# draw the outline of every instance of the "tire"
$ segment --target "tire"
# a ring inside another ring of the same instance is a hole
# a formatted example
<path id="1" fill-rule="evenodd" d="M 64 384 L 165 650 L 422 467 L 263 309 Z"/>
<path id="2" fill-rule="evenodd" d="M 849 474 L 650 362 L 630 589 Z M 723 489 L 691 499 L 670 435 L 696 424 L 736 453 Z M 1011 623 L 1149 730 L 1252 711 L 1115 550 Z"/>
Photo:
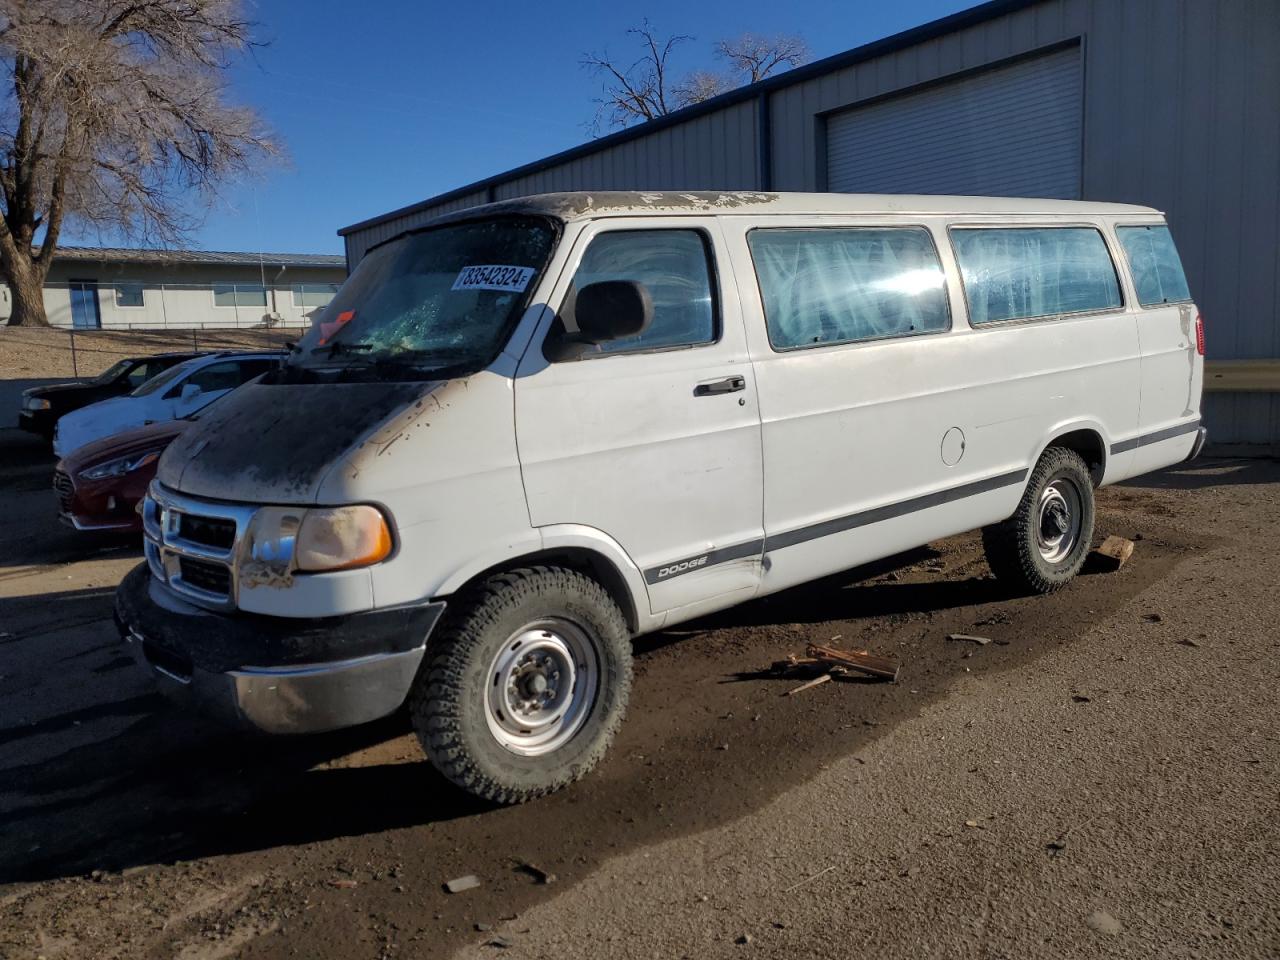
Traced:
<path id="1" fill-rule="evenodd" d="M 1092 540 L 1095 515 L 1092 478 L 1087 466 L 1077 453 L 1064 447 L 1050 447 L 1043 454 L 1030 475 L 1025 491 L 1016 511 L 1008 520 L 983 530 L 983 545 L 990 568 L 997 578 L 1025 592 L 1048 594 L 1060 589 L 1073 579 L 1085 561 Z M 1064 531 L 1059 522 L 1067 524 Z"/>
<path id="2" fill-rule="evenodd" d="M 539 566 L 494 575 L 459 596 L 410 693 L 410 710 L 415 731 L 431 763 L 450 781 L 479 798 L 502 804 L 521 803 L 556 791 L 588 774 L 605 754 L 623 718 L 630 691 L 632 672 L 630 635 L 621 610 L 600 583 L 572 569 Z"/>

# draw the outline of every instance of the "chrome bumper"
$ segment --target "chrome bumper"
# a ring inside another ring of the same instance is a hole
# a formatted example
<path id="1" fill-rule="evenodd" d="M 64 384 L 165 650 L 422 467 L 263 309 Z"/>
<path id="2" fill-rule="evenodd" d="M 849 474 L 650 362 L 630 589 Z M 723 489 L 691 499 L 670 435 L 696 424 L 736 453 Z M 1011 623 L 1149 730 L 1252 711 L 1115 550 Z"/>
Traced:
<path id="1" fill-rule="evenodd" d="M 175 666 L 134 630 L 125 632 L 125 639 L 136 661 L 155 675 L 160 691 L 175 704 L 192 707 L 231 725 L 272 734 L 296 734 L 329 731 L 376 720 L 396 711 L 406 698 L 423 657 L 426 646 L 404 652 L 380 654 L 334 662 L 276 667 L 246 667 L 222 673 Z"/>
<path id="2" fill-rule="evenodd" d="M 136 661 L 154 676 L 162 692 L 172 700 L 237 727 L 277 734 L 320 732 L 365 723 L 390 714 L 403 704 L 414 682 L 430 636 L 445 607 L 444 601 L 424 602 L 332 618 L 296 619 L 241 614 L 225 615 L 197 607 L 152 579 L 145 562 L 126 575 L 117 589 L 114 618 L 120 634 Z"/>

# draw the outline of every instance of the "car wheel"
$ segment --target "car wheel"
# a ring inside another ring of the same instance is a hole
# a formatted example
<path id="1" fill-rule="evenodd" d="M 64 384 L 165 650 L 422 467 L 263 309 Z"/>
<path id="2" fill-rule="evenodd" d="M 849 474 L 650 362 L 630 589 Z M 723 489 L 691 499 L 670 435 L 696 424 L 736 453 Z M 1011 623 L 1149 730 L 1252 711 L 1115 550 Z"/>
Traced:
<path id="1" fill-rule="evenodd" d="M 519 803 L 559 790 L 588 773 L 605 754 L 623 718 L 631 685 L 631 640 L 622 612 L 601 584 L 578 571 L 555 567 L 531 567 L 494 575 L 458 597 L 438 639 L 433 640 L 409 701 L 414 728 L 430 761 L 446 778 L 476 796 L 498 803 Z"/>
<path id="2" fill-rule="evenodd" d="M 1042 456 L 1032 472 L 1017 510 L 1010 518 L 983 531 L 983 543 L 989 565 L 997 578 L 1028 592 L 1046 594 L 1062 588 L 1078 573 L 1088 553 L 1093 535 L 1095 513 L 1092 478 L 1087 466 L 1078 453 L 1063 447 L 1050 447 Z"/>

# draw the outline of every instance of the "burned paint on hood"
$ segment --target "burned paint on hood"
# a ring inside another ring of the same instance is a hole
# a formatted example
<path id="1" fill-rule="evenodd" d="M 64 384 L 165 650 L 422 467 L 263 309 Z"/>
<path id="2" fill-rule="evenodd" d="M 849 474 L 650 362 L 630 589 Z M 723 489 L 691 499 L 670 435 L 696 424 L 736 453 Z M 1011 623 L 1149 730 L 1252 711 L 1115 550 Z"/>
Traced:
<path id="1" fill-rule="evenodd" d="M 160 462 L 157 476 L 161 484 L 189 495 L 245 502 L 291 504 L 316 503 L 325 477 L 369 436 L 377 434 L 398 414 L 415 405 L 441 385 L 438 381 L 399 383 L 303 384 L 247 384 L 225 399 L 168 448 Z"/>

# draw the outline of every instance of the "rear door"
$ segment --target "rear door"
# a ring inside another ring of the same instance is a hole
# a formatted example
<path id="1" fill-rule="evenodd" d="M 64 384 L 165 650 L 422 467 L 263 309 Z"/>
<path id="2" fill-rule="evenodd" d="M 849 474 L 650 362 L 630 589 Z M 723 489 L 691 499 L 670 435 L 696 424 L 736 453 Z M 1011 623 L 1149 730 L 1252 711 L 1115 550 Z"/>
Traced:
<path id="1" fill-rule="evenodd" d="M 1203 372 L 1203 358 L 1198 351 L 1197 325 L 1198 317 L 1169 228 L 1161 223 L 1116 225 L 1116 233 L 1125 254 L 1137 304 L 1138 329 L 1141 351 L 1141 397 L 1138 433 L 1124 444 L 1134 449 L 1132 473 L 1142 473 L 1180 461 L 1189 452 L 1198 428 Z"/>
<path id="2" fill-rule="evenodd" d="M 732 595 L 751 595 L 759 584 L 762 543 L 762 480 L 760 428 L 754 377 L 745 344 L 736 291 L 715 218 L 676 218 L 594 220 L 581 231 L 549 302 L 557 309 L 578 289 L 601 280 L 634 280 L 646 286 L 655 306 L 650 329 L 633 340 L 604 345 L 579 359 L 550 362 L 545 347 L 564 334 L 564 322 L 555 317 L 544 337 L 536 337 L 522 361 L 516 381 L 517 442 L 533 525 L 576 524 L 596 529 L 617 541 L 644 574 L 654 613 Z"/>

